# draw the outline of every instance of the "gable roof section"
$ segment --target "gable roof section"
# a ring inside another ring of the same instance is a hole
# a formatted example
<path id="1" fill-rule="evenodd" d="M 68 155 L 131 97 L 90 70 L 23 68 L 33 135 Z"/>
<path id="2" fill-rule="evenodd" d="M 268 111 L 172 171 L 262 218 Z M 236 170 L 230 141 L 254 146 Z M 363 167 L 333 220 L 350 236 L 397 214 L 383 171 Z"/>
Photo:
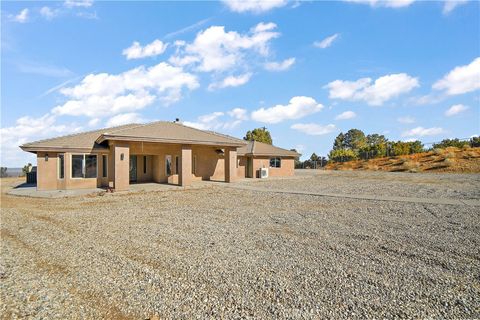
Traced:
<path id="1" fill-rule="evenodd" d="M 25 151 L 33 152 L 40 151 L 69 150 L 87 151 L 92 150 L 103 150 L 107 148 L 100 145 L 95 142 L 100 135 L 105 132 L 113 132 L 131 127 L 139 126 L 137 124 L 129 124 L 120 126 L 95 130 L 52 138 L 32 142 L 21 145 L 20 148 Z"/>
<path id="2" fill-rule="evenodd" d="M 281 148 L 275 146 L 260 142 L 256 141 L 249 141 L 247 145 L 242 147 L 238 148 L 237 153 L 240 156 L 273 156 L 294 157 L 299 157 L 300 155 L 299 153 Z"/>
<path id="3" fill-rule="evenodd" d="M 129 124 L 121 126 L 101 129 L 42 140 L 24 144 L 20 148 L 25 151 L 33 152 L 42 151 L 97 151 L 108 149 L 100 143 L 107 140 L 138 141 L 189 144 L 200 144 L 226 147 L 225 146 L 239 147 L 247 144 L 243 140 L 210 131 L 205 131 L 189 127 L 178 123 L 160 121 L 146 124 Z"/>
<path id="4" fill-rule="evenodd" d="M 136 141 L 174 143 L 185 144 L 192 144 L 213 145 L 238 147 L 243 146 L 247 143 L 240 139 L 210 131 L 206 131 L 186 126 L 176 122 L 159 121 L 113 131 L 99 135 L 101 136 L 95 142 L 100 143 L 106 140 Z"/>

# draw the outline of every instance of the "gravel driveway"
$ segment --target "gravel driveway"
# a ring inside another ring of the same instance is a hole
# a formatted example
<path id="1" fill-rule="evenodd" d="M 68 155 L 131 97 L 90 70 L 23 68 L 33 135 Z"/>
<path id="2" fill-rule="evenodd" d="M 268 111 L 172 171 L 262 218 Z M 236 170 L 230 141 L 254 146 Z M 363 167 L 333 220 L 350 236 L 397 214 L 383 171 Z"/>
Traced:
<path id="1" fill-rule="evenodd" d="M 213 186 L 200 189 L 82 197 L 63 199 L 28 199 L 2 195 L 0 292 L 2 318 L 113 319 L 183 318 L 393 318 L 480 318 L 480 222 L 478 207 L 387 202 L 294 195 L 259 193 Z M 445 192 L 441 175 L 422 176 L 433 183 L 410 183 L 408 192 L 416 194 L 427 188 L 439 196 Z M 371 180 L 376 182 L 375 190 L 388 190 L 394 182 L 392 176 L 379 180 L 376 172 Z M 453 185 L 478 185 L 478 176 L 464 176 L 461 184 L 453 174 Z M 333 185 L 352 180 L 348 173 L 328 176 Z M 478 190 L 460 188 L 458 193 L 467 198 L 478 198 Z M 304 177 L 294 179 L 267 181 L 273 185 L 290 183 L 294 188 Z M 313 181 L 322 181 L 319 177 L 307 178 Z"/>

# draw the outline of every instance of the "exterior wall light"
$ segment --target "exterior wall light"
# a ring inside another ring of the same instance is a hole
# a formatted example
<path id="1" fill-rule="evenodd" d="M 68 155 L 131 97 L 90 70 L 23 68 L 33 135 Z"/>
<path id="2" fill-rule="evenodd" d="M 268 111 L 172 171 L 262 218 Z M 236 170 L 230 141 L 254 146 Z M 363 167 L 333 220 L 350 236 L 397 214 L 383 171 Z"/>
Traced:
<path id="1" fill-rule="evenodd" d="M 124 153 L 121 153 L 120 158 L 121 161 L 125 160 L 124 159 Z"/>
<path id="2" fill-rule="evenodd" d="M 48 154 L 45 154 L 45 160 L 47 163 L 48 159 Z"/>

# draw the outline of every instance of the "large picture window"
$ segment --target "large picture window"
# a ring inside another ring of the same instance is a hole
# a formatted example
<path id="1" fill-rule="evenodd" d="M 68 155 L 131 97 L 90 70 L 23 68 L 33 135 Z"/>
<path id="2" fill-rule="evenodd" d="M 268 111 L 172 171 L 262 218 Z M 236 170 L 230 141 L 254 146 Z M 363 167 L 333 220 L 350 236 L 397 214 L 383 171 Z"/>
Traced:
<path id="1" fill-rule="evenodd" d="M 64 179 L 65 166 L 64 155 L 65 154 L 59 154 L 58 157 L 58 178 L 60 179 Z"/>
<path id="2" fill-rule="evenodd" d="M 270 158 L 270 167 L 275 168 L 280 168 L 281 166 L 281 159 L 277 157 L 275 158 Z"/>
<path id="3" fill-rule="evenodd" d="M 72 178 L 97 178 L 97 155 L 72 155 Z"/>

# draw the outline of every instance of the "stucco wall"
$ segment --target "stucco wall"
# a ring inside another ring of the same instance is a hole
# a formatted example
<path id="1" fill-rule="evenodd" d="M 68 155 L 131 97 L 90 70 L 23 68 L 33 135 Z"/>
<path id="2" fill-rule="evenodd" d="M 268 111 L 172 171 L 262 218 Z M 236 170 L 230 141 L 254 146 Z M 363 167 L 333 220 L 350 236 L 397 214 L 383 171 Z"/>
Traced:
<path id="1" fill-rule="evenodd" d="M 294 176 L 294 158 L 281 158 L 281 168 L 270 168 L 270 157 L 256 157 L 253 159 L 254 177 L 259 177 L 259 170 L 262 168 L 269 168 L 269 176 L 273 177 L 278 176 Z"/>

